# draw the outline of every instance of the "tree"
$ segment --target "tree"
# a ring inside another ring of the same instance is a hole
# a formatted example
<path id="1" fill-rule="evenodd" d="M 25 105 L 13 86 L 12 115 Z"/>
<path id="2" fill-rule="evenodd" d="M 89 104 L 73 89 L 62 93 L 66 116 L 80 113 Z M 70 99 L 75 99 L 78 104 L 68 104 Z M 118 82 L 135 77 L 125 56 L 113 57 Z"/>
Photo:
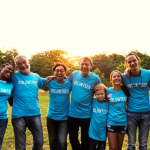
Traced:
<path id="1" fill-rule="evenodd" d="M 19 51 L 18 53 L 17 49 L 13 48 L 15 49 L 9 50 L 7 49 L 5 53 L 5 61 L 15 65 L 14 59 L 18 54 L 19 56 Z"/>
<path id="2" fill-rule="evenodd" d="M 106 86 L 110 86 L 109 79 L 104 77 L 104 73 L 100 73 L 102 72 L 97 68 L 91 73 L 97 74 L 95 75 L 98 75 L 104 85 L 105 84 Z"/>
<path id="3" fill-rule="evenodd" d="M 68 78 L 72 72 L 76 70 L 80 70 L 79 66 L 72 65 L 70 68 L 69 67 L 66 74 Z"/>
<path id="4" fill-rule="evenodd" d="M 143 57 L 141 61 L 141 65 L 143 69 L 148 69 L 149 71 L 150 67 L 150 56 L 146 55 L 148 56 Z"/>
<path id="5" fill-rule="evenodd" d="M 142 54 L 144 53 L 140 53 L 138 50 L 134 50 L 129 53 L 133 53 L 135 54 L 141 59 L 144 57 L 146 56 L 144 55 L 148 55 L 146 53 Z"/>
<path id="6" fill-rule="evenodd" d="M 52 75 L 53 75 L 52 68 L 52 67 L 54 64 L 48 57 L 44 57 L 46 56 L 42 53 L 38 53 L 40 54 L 37 54 L 33 56 L 32 57 L 30 61 L 31 71 L 38 74 L 42 77 L 46 77 Z"/>
<path id="7" fill-rule="evenodd" d="M 122 73 L 124 73 L 125 69 L 126 69 L 123 63 L 121 63 L 117 68 L 117 70 L 121 72 Z"/>
<path id="8" fill-rule="evenodd" d="M 19 51 L 18 53 L 17 49 L 14 48 L 10 50 L 7 49 L 5 52 L 1 53 L 3 52 L 0 50 L 0 63 L 1 65 L 5 63 L 10 63 L 14 65 L 15 65 L 14 59 L 18 54 L 19 56 Z"/>
<path id="9" fill-rule="evenodd" d="M 104 72 L 104 77 L 107 78 L 109 78 L 110 74 L 113 70 L 116 70 L 119 65 L 120 64 L 124 62 L 124 56 L 116 54 L 106 55 L 106 53 L 101 53 L 103 54 L 96 55 L 91 57 L 93 61 L 93 68 L 91 69 L 92 71 L 96 69 L 97 67 L 103 74 Z"/>
<path id="10" fill-rule="evenodd" d="M 5 55 L 6 54 L 2 53 L 1 49 L 0 51 L 0 66 L 5 63 L 4 57 Z"/>
<path id="11" fill-rule="evenodd" d="M 33 55 L 30 61 L 31 67 L 31 71 L 36 73 L 43 77 L 44 77 L 48 76 L 53 75 L 52 68 L 55 63 L 62 63 L 66 65 L 66 66 L 70 68 L 71 67 L 73 62 L 76 62 L 70 59 L 72 58 L 68 58 L 65 56 L 69 54 L 68 53 L 64 51 L 60 50 L 52 50 L 50 51 L 43 51 L 45 52 L 38 53 L 35 55 Z"/>

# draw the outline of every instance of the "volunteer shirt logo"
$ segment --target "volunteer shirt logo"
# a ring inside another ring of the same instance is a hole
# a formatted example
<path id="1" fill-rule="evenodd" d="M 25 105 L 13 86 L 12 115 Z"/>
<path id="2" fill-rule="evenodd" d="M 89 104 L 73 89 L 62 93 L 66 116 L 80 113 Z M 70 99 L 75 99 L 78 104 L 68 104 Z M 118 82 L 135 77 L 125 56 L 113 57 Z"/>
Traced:
<path id="1" fill-rule="evenodd" d="M 32 84 L 37 85 L 37 81 L 29 80 L 25 81 L 18 81 L 19 86 L 21 84 Z"/>
<path id="2" fill-rule="evenodd" d="M 51 93 L 57 93 L 68 94 L 69 92 L 69 90 L 67 89 L 51 89 Z"/>
<path id="3" fill-rule="evenodd" d="M 0 92 L 3 93 L 11 93 L 11 90 L 10 89 L 6 89 L 0 88 Z"/>
<path id="4" fill-rule="evenodd" d="M 110 98 L 109 100 L 112 102 L 113 102 L 126 101 L 127 99 L 127 97 L 118 97 L 114 98 Z"/>
<path id="5" fill-rule="evenodd" d="M 129 88 L 140 87 L 147 87 L 147 83 L 134 83 L 132 84 L 127 84 L 128 89 Z"/>
<path id="6" fill-rule="evenodd" d="M 76 81 L 74 81 L 74 84 L 85 88 L 88 89 L 92 88 L 91 87 L 90 85 Z"/>
<path id="7" fill-rule="evenodd" d="M 93 112 L 98 113 L 100 113 L 107 114 L 108 110 L 100 109 L 93 108 Z"/>

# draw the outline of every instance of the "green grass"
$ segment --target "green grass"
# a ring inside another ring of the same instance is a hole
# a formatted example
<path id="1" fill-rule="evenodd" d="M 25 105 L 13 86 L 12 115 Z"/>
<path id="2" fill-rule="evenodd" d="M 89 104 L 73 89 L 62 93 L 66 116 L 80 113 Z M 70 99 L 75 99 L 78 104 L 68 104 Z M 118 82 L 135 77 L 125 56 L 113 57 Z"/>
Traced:
<path id="1" fill-rule="evenodd" d="M 46 124 L 46 118 L 48 107 L 49 99 L 48 92 L 45 92 L 41 90 L 39 92 L 39 100 L 41 111 L 41 116 L 43 128 L 43 132 L 44 140 L 43 150 L 47 150 L 49 149 L 48 134 Z M 9 119 L 8 124 L 5 135 L 3 145 L 3 150 L 15 150 L 15 143 L 13 129 L 11 122 L 11 108 L 9 105 L 8 110 L 8 115 Z M 32 146 L 33 139 L 31 134 L 29 130 L 27 128 L 26 135 L 26 148 L 27 150 L 31 150 Z M 125 135 L 124 143 L 123 144 L 123 148 L 121 149 L 126 150 L 127 148 L 127 135 Z M 67 139 L 67 143 L 68 147 L 67 150 L 72 150 L 69 140 L 68 136 Z M 108 140 L 107 143 L 106 150 L 109 150 L 108 144 Z M 150 149 L 150 142 L 148 142 L 148 149 Z M 79 140 L 80 138 L 80 129 L 79 131 Z M 138 146 L 138 142 L 136 142 L 136 146 Z M 138 135 L 137 138 L 138 140 Z M 149 137 L 150 139 L 150 136 Z"/>

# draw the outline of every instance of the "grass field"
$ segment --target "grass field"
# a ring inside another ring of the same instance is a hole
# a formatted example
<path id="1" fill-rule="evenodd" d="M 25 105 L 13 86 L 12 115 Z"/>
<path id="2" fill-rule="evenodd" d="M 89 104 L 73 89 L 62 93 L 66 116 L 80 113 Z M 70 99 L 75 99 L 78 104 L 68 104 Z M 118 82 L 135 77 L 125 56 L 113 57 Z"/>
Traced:
<path id="1" fill-rule="evenodd" d="M 49 148 L 48 136 L 46 124 L 46 116 L 48 108 L 48 104 L 49 100 L 48 92 L 45 92 L 41 90 L 39 92 L 39 101 L 42 115 L 41 116 L 43 128 L 43 132 L 44 140 L 43 150 L 48 150 Z M 11 108 L 9 105 L 8 112 L 9 119 L 8 124 L 5 136 L 4 138 L 3 147 L 2 149 L 5 150 L 15 150 L 15 145 L 13 129 L 11 122 Z M 26 135 L 26 148 L 27 150 L 31 150 L 32 148 L 32 143 L 33 141 L 32 136 L 29 130 L 27 128 Z M 127 148 L 127 136 L 126 134 L 123 145 L 123 150 L 126 150 Z M 72 150 L 69 140 L 69 138 L 67 138 L 67 143 L 68 147 L 67 150 Z M 107 143 L 106 150 L 109 150 L 108 144 L 108 140 Z M 148 149 L 150 149 L 150 142 L 148 142 Z M 138 142 L 137 141 L 136 146 L 138 146 Z M 79 134 L 80 136 L 80 132 L 79 130 Z M 150 135 L 149 138 L 150 140 Z"/>

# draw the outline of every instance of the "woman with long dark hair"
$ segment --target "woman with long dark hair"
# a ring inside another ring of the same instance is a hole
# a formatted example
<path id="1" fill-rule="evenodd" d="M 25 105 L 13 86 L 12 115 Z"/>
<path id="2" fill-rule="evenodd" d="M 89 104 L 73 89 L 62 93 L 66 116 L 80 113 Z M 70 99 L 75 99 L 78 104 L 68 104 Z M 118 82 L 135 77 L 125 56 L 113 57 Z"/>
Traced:
<path id="1" fill-rule="evenodd" d="M 107 89 L 107 96 L 109 101 L 109 105 L 107 121 L 107 132 L 109 144 L 109 150 L 121 150 L 122 148 L 124 137 L 124 136 L 127 132 L 127 114 L 125 110 L 126 106 L 127 99 L 129 95 L 129 93 L 126 87 L 122 85 L 122 75 L 119 71 L 115 70 L 116 71 L 112 71 L 110 75 L 110 80 L 112 84 L 112 87 Z"/>

